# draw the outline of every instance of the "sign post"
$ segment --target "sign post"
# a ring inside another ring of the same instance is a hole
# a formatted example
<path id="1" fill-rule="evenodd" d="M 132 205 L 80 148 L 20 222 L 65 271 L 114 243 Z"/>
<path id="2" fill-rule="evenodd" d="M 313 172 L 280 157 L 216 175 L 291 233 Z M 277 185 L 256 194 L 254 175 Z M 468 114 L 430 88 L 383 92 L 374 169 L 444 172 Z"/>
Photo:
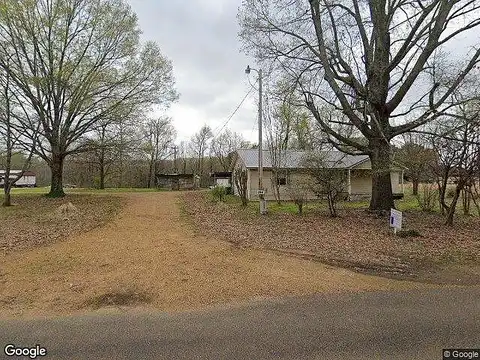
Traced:
<path id="1" fill-rule="evenodd" d="M 390 227 L 393 227 L 395 235 L 397 232 L 397 230 L 401 230 L 402 226 L 402 212 L 392 208 L 391 210 L 390 219 Z"/>

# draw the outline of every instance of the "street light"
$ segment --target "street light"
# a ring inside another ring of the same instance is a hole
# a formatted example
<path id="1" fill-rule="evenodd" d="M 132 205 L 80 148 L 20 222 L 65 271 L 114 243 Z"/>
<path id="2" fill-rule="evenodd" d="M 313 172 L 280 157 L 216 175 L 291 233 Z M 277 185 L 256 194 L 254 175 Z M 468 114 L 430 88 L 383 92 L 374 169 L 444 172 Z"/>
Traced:
<path id="1" fill-rule="evenodd" d="M 258 193 L 260 205 L 260 214 L 267 214 L 267 208 L 266 201 L 264 196 L 265 192 L 263 186 L 263 160 L 262 127 L 262 69 L 257 70 L 247 66 L 244 72 L 248 75 L 251 71 L 255 71 L 258 73 L 259 87 L 259 95 L 258 118 L 258 189 Z"/>

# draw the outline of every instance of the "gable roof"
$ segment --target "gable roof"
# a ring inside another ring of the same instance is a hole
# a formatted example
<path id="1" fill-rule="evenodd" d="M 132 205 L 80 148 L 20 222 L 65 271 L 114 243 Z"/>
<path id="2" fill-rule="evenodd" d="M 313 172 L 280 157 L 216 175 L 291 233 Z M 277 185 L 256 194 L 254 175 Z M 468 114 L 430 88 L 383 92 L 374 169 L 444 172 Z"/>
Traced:
<path id="1" fill-rule="evenodd" d="M 35 173 L 32 171 L 27 170 L 23 172 L 23 176 L 35 176 Z M 10 170 L 10 175 L 12 176 L 20 174 L 23 171 L 19 170 Z M 6 171 L 6 170 L 1 169 L 3 170 L 0 170 L 0 175 L 4 175 Z"/>
<path id="2" fill-rule="evenodd" d="M 331 168 L 344 168 L 346 169 L 351 168 L 364 162 L 369 160 L 368 155 L 350 155 L 337 151 L 322 151 L 317 153 L 323 158 L 324 158 L 326 163 L 331 165 Z M 303 161 L 309 152 L 296 150 L 286 150 L 283 155 L 283 159 L 281 161 L 280 167 L 286 169 L 295 169 L 304 168 Z M 240 149 L 236 152 L 247 168 L 258 168 L 258 149 Z M 263 166 L 266 168 L 272 168 L 272 160 L 270 151 L 266 150 L 263 150 Z"/>

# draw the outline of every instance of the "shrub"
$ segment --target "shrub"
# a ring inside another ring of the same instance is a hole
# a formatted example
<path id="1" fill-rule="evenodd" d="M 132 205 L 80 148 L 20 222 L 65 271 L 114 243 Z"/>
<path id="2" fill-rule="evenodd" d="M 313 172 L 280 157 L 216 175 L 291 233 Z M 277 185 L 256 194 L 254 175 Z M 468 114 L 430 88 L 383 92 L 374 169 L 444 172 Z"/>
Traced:
<path id="1" fill-rule="evenodd" d="M 435 186 L 436 185 L 430 184 L 423 184 L 420 192 L 416 196 L 417 201 L 422 211 L 428 212 L 432 212 L 434 210 L 438 196 L 438 191 Z"/>
<path id="2" fill-rule="evenodd" d="M 93 186 L 95 189 L 99 189 L 100 187 L 100 177 L 96 176 L 93 179 Z"/>
<path id="3" fill-rule="evenodd" d="M 307 174 L 310 175 L 313 180 L 312 185 L 310 190 L 320 199 L 326 197 L 328 201 L 329 212 L 332 217 L 337 217 L 337 204 L 345 195 L 345 189 L 347 185 L 347 177 L 345 172 L 335 168 L 343 159 L 343 157 L 332 163 L 328 161 L 323 154 L 311 152 L 302 160 L 303 164 L 307 170 Z"/>
<path id="4" fill-rule="evenodd" d="M 309 186 L 308 182 L 304 179 L 300 178 L 293 178 L 287 187 L 287 191 L 296 206 L 298 210 L 298 214 L 303 214 L 303 206 L 307 203 L 308 199 L 309 190 Z"/>
<path id="5" fill-rule="evenodd" d="M 224 201 L 226 194 L 226 188 L 223 186 L 218 186 L 218 185 L 211 189 L 211 194 L 214 200 L 217 201 Z"/>

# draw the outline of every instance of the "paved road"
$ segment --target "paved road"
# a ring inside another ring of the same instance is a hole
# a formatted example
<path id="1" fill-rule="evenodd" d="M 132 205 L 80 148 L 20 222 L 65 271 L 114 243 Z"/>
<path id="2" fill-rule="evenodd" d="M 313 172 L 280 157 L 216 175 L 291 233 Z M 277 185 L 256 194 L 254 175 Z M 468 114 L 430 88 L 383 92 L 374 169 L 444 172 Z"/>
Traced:
<path id="1" fill-rule="evenodd" d="M 120 314 L 81 316 L 49 320 L 21 321 L 12 320 L 0 322 L 0 344 L 32 345 L 40 344 L 48 349 L 48 359 L 290 359 L 442 359 L 441 349 L 452 347 L 480 347 L 480 287 L 467 289 L 420 290 L 392 293 L 363 293 L 336 295 L 324 295 L 260 302 L 241 306 L 178 314 L 159 314 L 131 312 Z"/>

